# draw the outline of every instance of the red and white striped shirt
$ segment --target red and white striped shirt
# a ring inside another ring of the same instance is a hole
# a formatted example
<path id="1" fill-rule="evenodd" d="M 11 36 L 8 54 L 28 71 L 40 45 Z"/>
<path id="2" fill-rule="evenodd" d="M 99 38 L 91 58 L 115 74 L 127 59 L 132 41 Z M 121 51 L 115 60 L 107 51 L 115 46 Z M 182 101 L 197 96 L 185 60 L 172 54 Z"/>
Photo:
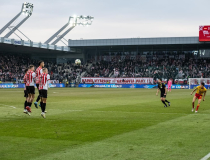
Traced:
<path id="1" fill-rule="evenodd" d="M 39 90 L 48 90 L 49 86 L 50 79 L 50 75 L 45 73 L 42 73 L 40 76 L 39 86 Z"/>
<path id="2" fill-rule="evenodd" d="M 26 74 L 26 86 L 34 86 L 35 82 L 35 80 L 36 74 L 32 71 L 29 70 Z"/>
<path id="3" fill-rule="evenodd" d="M 24 91 L 25 89 L 26 91 L 26 80 L 27 74 L 25 74 L 23 80 L 23 81 L 25 85 Z"/>
<path id="4" fill-rule="evenodd" d="M 36 72 L 36 84 L 39 84 L 40 78 L 39 80 L 41 73 L 42 75 L 42 68 L 40 66 L 36 69 L 35 74 Z"/>

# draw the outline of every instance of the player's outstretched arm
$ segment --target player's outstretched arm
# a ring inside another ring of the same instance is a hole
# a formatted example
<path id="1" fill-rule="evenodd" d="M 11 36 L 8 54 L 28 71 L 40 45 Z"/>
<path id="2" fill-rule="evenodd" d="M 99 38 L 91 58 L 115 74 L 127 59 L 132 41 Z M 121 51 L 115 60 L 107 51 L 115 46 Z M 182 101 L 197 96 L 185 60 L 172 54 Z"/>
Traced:
<path id="1" fill-rule="evenodd" d="M 165 94 L 164 95 L 168 94 L 167 93 L 167 88 L 165 86 Z"/>
<path id="2" fill-rule="evenodd" d="M 157 97 L 158 95 L 159 89 L 158 87 L 156 94 Z"/>
<path id="3" fill-rule="evenodd" d="M 197 90 L 197 86 L 191 93 L 192 96 L 193 92 L 195 92 Z"/>
<path id="4" fill-rule="evenodd" d="M 205 98 L 206 92 L 204 92 L 203 101 L 205 101 Z"/>

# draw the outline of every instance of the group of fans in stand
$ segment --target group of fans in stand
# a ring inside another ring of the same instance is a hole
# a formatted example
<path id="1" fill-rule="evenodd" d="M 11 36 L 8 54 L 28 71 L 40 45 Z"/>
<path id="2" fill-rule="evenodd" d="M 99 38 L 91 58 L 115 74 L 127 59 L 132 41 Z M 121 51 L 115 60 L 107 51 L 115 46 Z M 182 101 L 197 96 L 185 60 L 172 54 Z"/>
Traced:
<path id="1" fill-rule="evenodd" d="M 31 106 L 33 102 L 35 95 L 35 83 L 38 90 L 38 94 L 39 94 L 36 100 L 36 102 L 34 102 L 35 107 L 38 109 L 38 101 L 41 100 L 39 105 L 41 108 L 41 116 L 44 118 L 46 118 L 45 114 L 46 112 L 47 91 L 49 87 L 50 77 L 50 76 L 48 73 L 48 69 L 46 68 L 44 68 L 44 61 L 39 61 L 39 66 L 34 73 L 34 69 L 35 69 L 34 65 L 30 65 L 28 69 L 25 69 L 25 75 L 23 79 L 25 84 L 24 95 L 26 98 L 24 105 L 24 113 L 30 115 L 31 111 Z"/>

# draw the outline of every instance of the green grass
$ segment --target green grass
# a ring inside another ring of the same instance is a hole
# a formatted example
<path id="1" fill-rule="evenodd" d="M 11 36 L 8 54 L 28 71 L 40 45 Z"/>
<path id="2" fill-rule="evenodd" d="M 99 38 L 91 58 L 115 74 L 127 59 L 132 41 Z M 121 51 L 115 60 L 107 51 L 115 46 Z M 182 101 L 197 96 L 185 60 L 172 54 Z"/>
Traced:
<path id="1" fill-rule="evenodd" d="M 60 160 L 155 160 L 199 160 L 210 152 L 210 130 L 209 126 L 210 122 L 210 97 L 207 92 L 206 102 L 202 102 L 197 114 L 191 112 L 191 106 L 192 96 L 190 96 L 191 90 L 172 90 L 172 93 L 168 93 L 167 99 L 171 101 L 171 107 L 164 108 L 160 100 L 159 96 L 155 96 L 156 90 L 152 89 L 121 89 L 72 88 L 55 88 L 49 90 L 48 96 L 46 120 L 40 116 L 41 110 L 32 106 L 32 116 L 23 115 L 23 105 L 24 101 L 22 89 L 0 89 L 0 160 Z"/>

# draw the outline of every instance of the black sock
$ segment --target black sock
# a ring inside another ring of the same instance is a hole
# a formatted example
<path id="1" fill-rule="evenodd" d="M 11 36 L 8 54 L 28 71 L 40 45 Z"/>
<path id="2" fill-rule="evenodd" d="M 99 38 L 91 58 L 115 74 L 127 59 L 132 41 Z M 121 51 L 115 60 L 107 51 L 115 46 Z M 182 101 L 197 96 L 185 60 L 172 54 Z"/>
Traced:
<path id="1" fill-rule="evenodd" d="M 28 102 L 28 106 L 31 107 L 32 103 Z"/>
<path id="2" fill-rule="evenodd" d="M 40 102 L 40 104 L 42 112 L 43 112 L 43 102 Z"/>
<path id="3" fill-rule="evenodd" d="M 40 99 L 40 95 L 39 95 L 36 100 L 37 103 Z"/>
<path id="4" fill-rule="evenodd" d="M 24 105 L 24 109 L 26 109 L 27 103 L 27 101 L 25 101 Z"/>
<path id="5" fill-rule="evenodd" d="M 41 112 L 45 112 L 46 107 L 46 103 L 43 103 L 43 111 Z"/>
<path id="6" fill-rule="evenodd" d="M 165 100 L 165 102 L 170 103 L 169 101 Z"/>
<path id="7" fill-rule="evenodd" d="M 162 101 L 163 104 L 167 106 L 168 105 L 164 102 L 166 101 Z"/>

